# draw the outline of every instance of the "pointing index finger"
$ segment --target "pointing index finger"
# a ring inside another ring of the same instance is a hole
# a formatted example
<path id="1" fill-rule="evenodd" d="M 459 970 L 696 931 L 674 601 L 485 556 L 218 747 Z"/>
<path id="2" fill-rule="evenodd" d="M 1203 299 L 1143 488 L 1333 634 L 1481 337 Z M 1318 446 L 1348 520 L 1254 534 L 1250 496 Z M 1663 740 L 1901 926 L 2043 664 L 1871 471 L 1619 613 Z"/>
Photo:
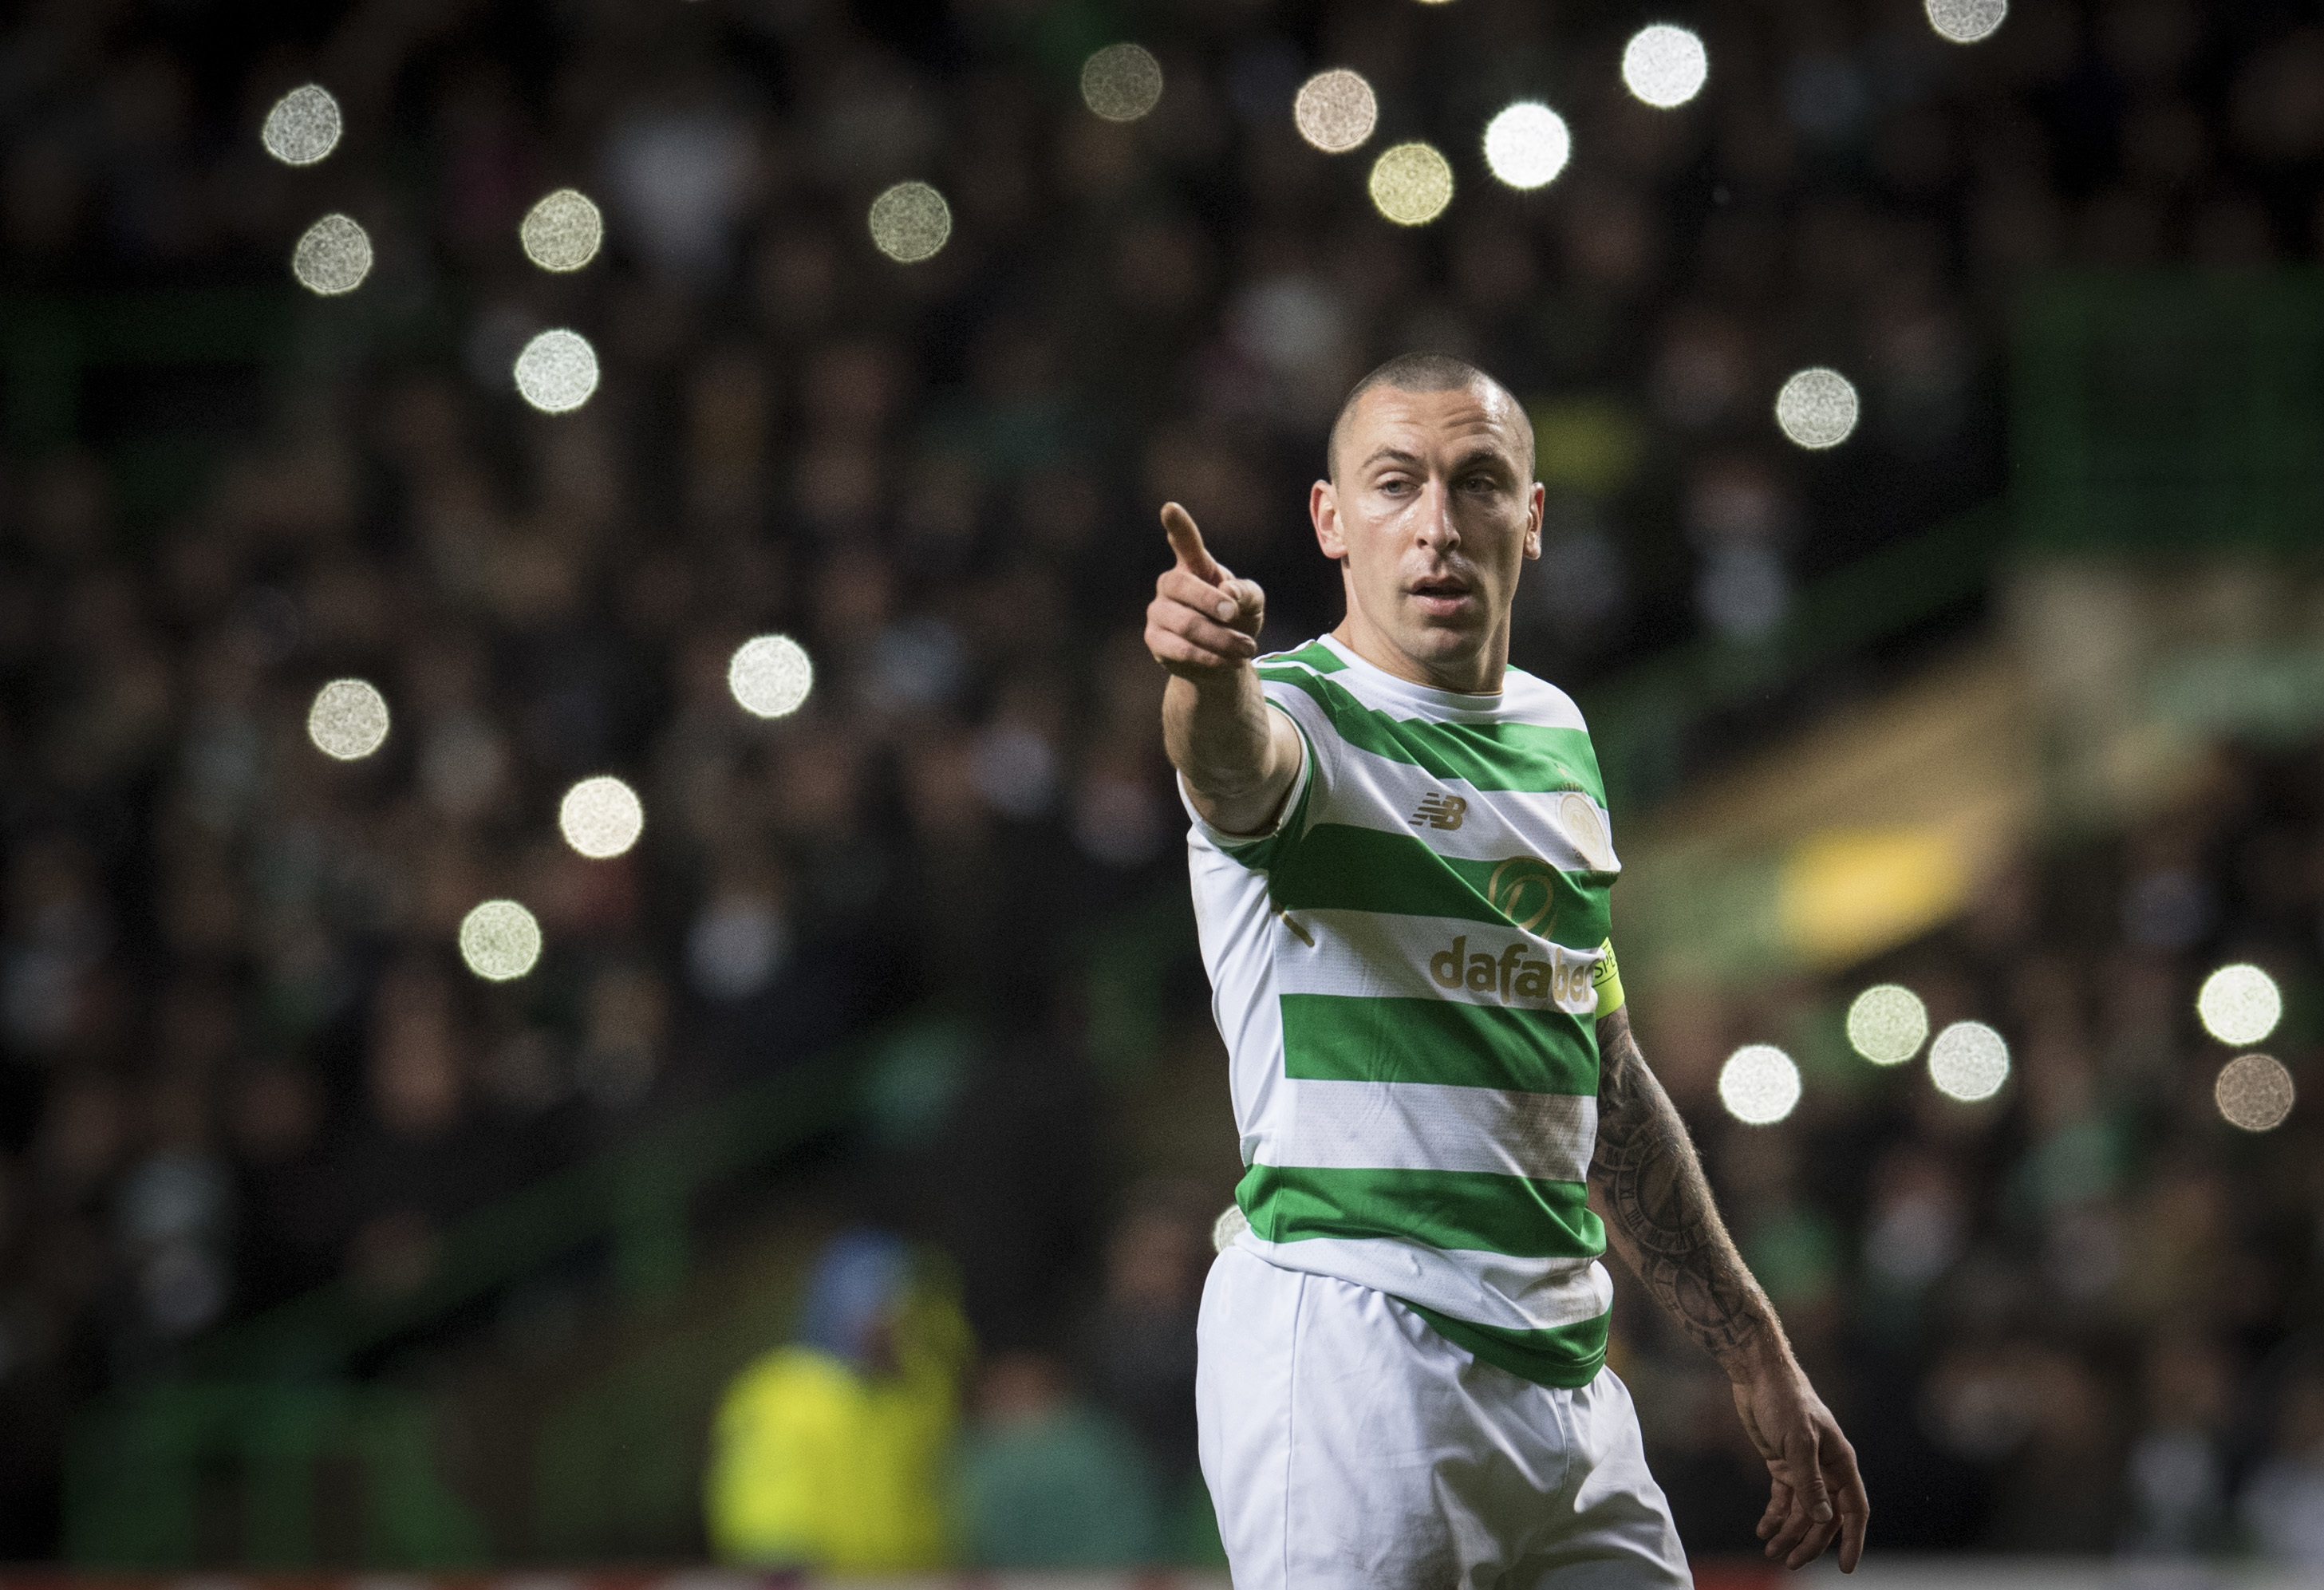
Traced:
<path id="1" fill-rule="evenodd" d="M 1179 565 L 1206 582 L 1214 585 L 1221 583 L 1222 572 L 1204 547 L 1201 534 L 1191 516 L 1180 504 L 1171 501 L 1161 509 L 1161 519 L 1167 539 Z"/>

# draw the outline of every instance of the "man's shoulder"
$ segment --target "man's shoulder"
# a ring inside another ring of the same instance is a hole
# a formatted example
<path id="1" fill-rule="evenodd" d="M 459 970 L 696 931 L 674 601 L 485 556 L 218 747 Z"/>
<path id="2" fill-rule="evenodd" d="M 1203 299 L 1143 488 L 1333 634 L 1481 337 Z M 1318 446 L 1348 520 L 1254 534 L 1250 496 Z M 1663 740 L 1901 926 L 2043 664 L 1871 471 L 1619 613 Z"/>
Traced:
<path id="1" fill-rule="evenodd" d="M 1505 673 L 1503 689 L 1505 711 L 1512 720 L 1541 727 L 1563 728 L 1587 733 L 1587 724 L 1578 706 L 1566 691 L 1512 664 Z"/>
<path id="2" fill-rule="evenodd" d="M 1344 660 L 1320 638 L 1298 647 L 1261 656 L 1254 661 L 1263 693 L 1312 731 L 1324 729 L 1338 733 L 1341 720 L 1351 713 L 1360 714 L 1367 707 L 1351 686 L 1355 683 Z"/>
<path id="3" fill-rule="evenodd" d="M 1255 660 L 1255 666 L 1265 678 L 1271 673 L 1286 677 L 1298 673 L 1328 674 L 1344 670 L 1347 663 L 1320 636 L 1297 647 L 1263 655 Z"/>

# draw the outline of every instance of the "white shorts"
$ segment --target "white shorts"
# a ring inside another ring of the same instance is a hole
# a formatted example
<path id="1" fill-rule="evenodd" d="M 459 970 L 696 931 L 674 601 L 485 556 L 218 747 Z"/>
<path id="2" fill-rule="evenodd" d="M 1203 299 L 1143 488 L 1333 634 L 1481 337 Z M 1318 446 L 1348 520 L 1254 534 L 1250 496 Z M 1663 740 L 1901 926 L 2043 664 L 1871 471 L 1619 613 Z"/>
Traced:
<path id="1" fill-rule="evenodd" d="M 1211 1267 L 1201 1307 L 1197 1387 L 1201 1462 L 1238 1590 L 1581 1590 L 1584 1587 L 1692 1585 L 1666 1501 L 1646 1465 L 1638 1425 L 1628 1391 L 1609 1370 L 1575 1391 L 1543 1387 L 1473 1358 L 1389 1295 L 1333 1279 L 1282 1269 L 1231 1246 Z"/>

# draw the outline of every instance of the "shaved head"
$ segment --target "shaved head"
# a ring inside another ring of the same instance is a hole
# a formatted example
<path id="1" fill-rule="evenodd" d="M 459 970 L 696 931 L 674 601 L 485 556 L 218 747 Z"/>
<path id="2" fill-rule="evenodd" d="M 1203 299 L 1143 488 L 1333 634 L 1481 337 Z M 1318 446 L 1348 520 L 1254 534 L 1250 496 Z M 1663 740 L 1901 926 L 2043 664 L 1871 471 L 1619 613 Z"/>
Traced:
<path id="1" fill-rule="evenodd" d="M 1434 393 L 1479 388 L 1506 404 L 1524 441 L 1526 477 L 1531 479 L 1535 461 L 1533 431 L 1528 415 L 1506 387 L 1482 370 L 1462 359 L 1443 353 L 1416 352 L 1396 356 L 1365 375 L 1351 388 L 1333 421 L 1327 447 L 1327 474 L 1336 485 L 1338 452 L 1351 415 L 1364 396 L 1376 388 L 1386 387 L 1406 393 Z"/>

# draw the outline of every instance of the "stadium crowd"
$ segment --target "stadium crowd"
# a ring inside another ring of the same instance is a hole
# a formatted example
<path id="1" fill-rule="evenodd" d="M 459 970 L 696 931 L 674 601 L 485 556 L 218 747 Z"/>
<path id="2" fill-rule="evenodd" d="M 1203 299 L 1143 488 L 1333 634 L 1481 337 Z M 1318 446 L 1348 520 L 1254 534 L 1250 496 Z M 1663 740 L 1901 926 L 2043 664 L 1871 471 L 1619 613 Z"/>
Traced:
<path id="1" fill-rule="evenodd" d="M 1333 622 L 1336 587 L 1298 513 L 1344 384 L 1386 352 L 1426 345 L 1477 357 L 1534 408 L 1551 503 L 1546 554 L 1521 593 L 1517 661 L 1573 687 L 1705 628 L 1748 641 L 1804 580 L 2001 489 L 2000 356 L 2014 288 L 2050 265 L 2255 271 L 2318 252 L 2324 28 L 2273 8 L 2021 0 L 1987 43 L 1950 46 L 1906 4 L 1774 4 L 1704 14 L 1711 87 L 1676 112 L 1629 99 L 1617 69 L 1628 10 L 1565 14 L 1519 0 L 1195 0 L 1112 24 L 1074 4 L 373 0 L 304 9 L 36 0 L 0 46 L 4 313 L 253 283 L 282 292 L 288 350 L 263 365 L 145 364 L 79 382 L 76 424 L 43 433 L 39 369 L 16 362 L 0 493 L 0 1557 L 54 1550 L 62 1428 L 92 1392 L 166 1367 L 184 1341 L 337 1277 L 387 1295 L 412 1287 L 446 1224 L 675 1107 L 780 1068 L 924 998 L 982 1011 L 993 1035 L 951 1187 L 901 1212 L 954 1248 L 994 1373 L 980 1400 L 993 1441 L 1017 1410 L 1104 1406 L 1183 1476 L 1193 1217 L 1135 1203 L 1109 1250 L 1102 1219 L 1128 1179 L 1102 1123 L 1120 1104 L 1075 1047 L 1071 949 L 1106 916 L 1184 884 L 1139 611 L 1162 551 L 1153 505 L 1185 501 L 1222 558 L 1269 587 L 1272 641 L 1296 642 Z M 1867 1455 L 1882 1542 L 2185 1552 L 2248 1543 L 2324 1561 L 2324 1360 L 2316 1359 L 2317 1113 L 2246 1143 L 2215 1123 L 2190 979 L 2232 949 L 2313 990 L 2324 859 L 2318 761 L 2225 754 L 2207 800 L 2151 829 L 2024 870 L 1894 968 L 1940 1009 L 2001 1024 L 2022 1059 L 2005 1105 L 1976 1111 L 1833 1065 L 1783 1128 L 1722 1126 L 1708 1087 L 1720 1049 L 1828 1007 L 1838 985 L 1641 1015 L 1759 1270 Z M 1720 1389 L 1633 1304 L 1618 1349 L 1692 1545 L 1747 1547 L 1753 1466 Z M 1406 231 L 1370 212 L 1362 164 L 1301 143 L 1288 106 L 1305 74 L 1338 64 L 1371 79 L 1388 137 L 1427 134 L 1453 153 L 1458 191 L 1441 221 Z M 1542 96 L 1573 126 L 1572 167 L 1538 194 L 1498 189 L 1471 151 L 1490 111 Z M 1821 361 L 1854 375 L 1867 419 L 1848 447 L 1803 455 L 1766 418 L 1783 373 Z M 576 413 L 530 412 L 507 374 L 527 335 L 562 323 L 594 339 L 604 383 Z M 535 271 L 515 244 L 526 207 L 566 181 L 604 206 L 607 253 L 572 277 Z M 613 771 L 643 794 L 648 837 L 618 860 L 574 855 L 552 818 L 572 780 Z M 550 948 L 530 978 L 486 986 L 454 953 L 462 914 L 502 893 L 535 910 Z M 728 654 L 764 630 L 796 635 L 817 669 L 807 707 L 763 725 L 728 697 Z M 377 263 L 352 297 L 298 303 L 284 264 L 301 228 L 329 208 L 359 217 Z M 378 682 L 395 716 L 379 755 L 341 765 L 304 737 L 315 687 L 342 674 Z M 870 195 L 911 175 L 948 195 L 955 229 L 934 259 L 894 264 L 863 234 Z M 1074 96 L 1081 59 L 1126 32 L 1157 52 L 1167 87 L 1145 120 L 1102 121 Z M 345 147 L 307 171 L 270 162 L 254 132 L 277 95 L 318 79 L 346 109 Z M 157 431 L 215 443 L 215 467 L 156 483 L 133 445 Z"/>
<path id="2" fill-rule="evenodd" d="M 2319 1334 L 2319 1122 L 2310 1100 L 2261 1133 L 2229 1126 L 2215 1083 L 2234 1054 L 2197 1021 L 2198 988 L 2221 965 L 2256 963 L 2286 990 L 2285 1015 L 2264 1046 L 2310 1089 L 2324 1015 L 2324 750 L 2218 748 L 2185 799 L 2121 834 L 2062 846 L 1992 879 L 1957 923 L 1842 975 L 1639 1013 L 1643 1042 L 1697 1131 L 1737 1237 L 1819 1382 L 1839 1385 L 1891 1546 L 2124 1553 L 2168 1558 L 2242 1551 L 2313 1567 L 2324 1501 L 2324 1334 Z M 1615 1317 L 1658 1469 L 1691 1539 L 1741 1539 L 1759 1507 L 1725 1389 L 1641 1300 Z M 1881 1071 L 1841 1038 L 1841 1011 L 1862 988 L 1901 982 L 1927 1001 L 1932 1026 L 1980 1019 L 2006 1035 L 2012 1080 L 1992 1101 L 1965 1105 L 1940 1092 L 1924 1064 Z M 1721 1121 L 1714 1088 L 1721 1060 L 1739 1043 L 1774 1040 L 1797 1055 L 1807 1081 L 1797 1112 L 1775 1127 Z"/>

